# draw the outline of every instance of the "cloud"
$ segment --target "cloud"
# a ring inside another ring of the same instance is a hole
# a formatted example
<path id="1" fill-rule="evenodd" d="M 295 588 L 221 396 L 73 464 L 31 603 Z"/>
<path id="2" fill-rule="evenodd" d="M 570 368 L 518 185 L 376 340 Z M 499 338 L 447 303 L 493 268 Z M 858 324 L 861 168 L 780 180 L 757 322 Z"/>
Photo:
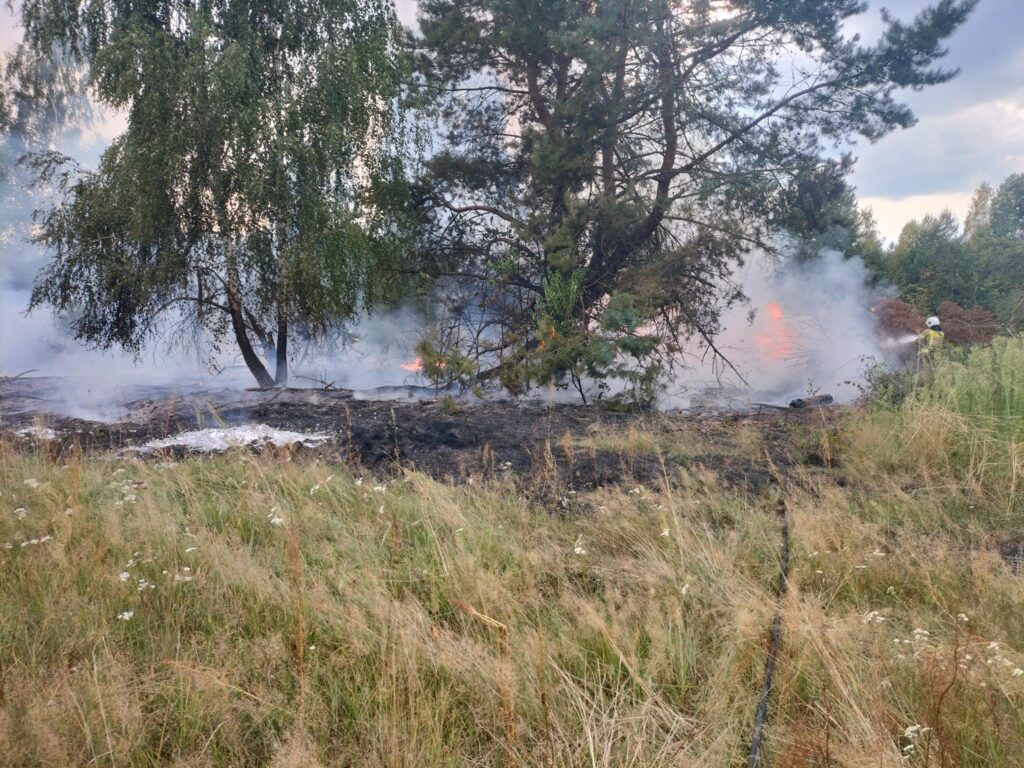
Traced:
<path id="1" fill-rule="evenodd" d="M 929 214 L 938 214 L 945 209 L 949 210 L 962 221 L 966 215 L 972 196 L 970 192 L 947 193 L 916 195 L 900 198 L 878 197 L 863 197 L 859 199 L 863 206 L 871 209 L 877 222 L 880 233 L 889 241 L 897 240 L 905 224 L 913 219 L 919 219 Z"/>
<path id="2" fill-rule="evenodd" d="M 942 85 L 903 95 L 920 121 L 909 130 L 891 134 L 875 144 L 857 145 L 858 162 L 852 180 L 862 201 L 873 209 L 884 237 L 895 240 L 906 221 L 948 208 L 962 218 L 974 190 L 983 182 L 998 184 L 1011 173 L 1024 171 L 1024 39 L 1019 34 L 1024 25 L 1024 4 L 1017 0 L 983 0 L 967 22 L 948 43 L 949 53 L 941 65 L 962 70 L 955 79 Z M 890 0 L 884 4 L 898 18 L 908 19 L 932 2 L 928 0 Z M 875 15 L 857 18 L 857 24 L 867 42 L 874 38 L 881 26 Z"/>
<path id="3" fill-rule="evenodd" d="M 1024 86 L 1014 92 L 1007 92 L 1003 97 L 964 107 L 949 105 L 945 114 L 927 116 L 917 126 L 884 139 L 876 145 L 861 150 L 853 180 L 862 196 L 900 198 L 914 195 L 968 192 L 984 181 L 996 184 L 1015 170 L 1024 169 Z"/>

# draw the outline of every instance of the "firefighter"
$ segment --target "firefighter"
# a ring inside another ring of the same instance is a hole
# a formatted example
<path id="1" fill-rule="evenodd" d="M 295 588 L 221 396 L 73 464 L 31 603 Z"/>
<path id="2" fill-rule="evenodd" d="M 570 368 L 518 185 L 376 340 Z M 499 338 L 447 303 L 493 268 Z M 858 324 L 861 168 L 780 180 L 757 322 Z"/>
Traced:
<path id="1" fill-rule="evenodd" d="M 941 329 L 940 319 L 936 316 L 931 316 L 925 321 L 926 329 L 918 338 L 918 344 L 919 354 L 924 357 L 931 357 L 942 347 L 944 340 L 944 333 Z"/>

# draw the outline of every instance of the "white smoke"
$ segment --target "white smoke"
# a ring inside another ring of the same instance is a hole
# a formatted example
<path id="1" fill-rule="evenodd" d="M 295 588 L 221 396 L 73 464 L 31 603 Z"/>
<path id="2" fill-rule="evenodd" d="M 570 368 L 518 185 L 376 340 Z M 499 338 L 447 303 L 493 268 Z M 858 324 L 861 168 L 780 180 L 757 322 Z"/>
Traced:
<path id="1" fill-rule="evenodd" d="M 686 368 L 669 387 L 663 405 L 667 407 L 683 407 L 703 398 L 735 406 L 749 402 L 787 403 L 792 398 L 815 394 L 831 394 L 839 402 L 852 400 L 861 392 L 856 385 L 871 359 L 881 359 L 882 351 L 870 309 L 877 292 L 869 287 L 870 274 L 859 257 L 847 258 L 837 251 L 824 251 L 818 258 L 804 261 L 788 260 L 778 264 L 763 255 L 752 258 L 735 277 L 750 301 L 732 306 L 722 318 L 722 329 L 713 342 L 735 370 L 709 355 L 694 355 L 685 359 Z"/>

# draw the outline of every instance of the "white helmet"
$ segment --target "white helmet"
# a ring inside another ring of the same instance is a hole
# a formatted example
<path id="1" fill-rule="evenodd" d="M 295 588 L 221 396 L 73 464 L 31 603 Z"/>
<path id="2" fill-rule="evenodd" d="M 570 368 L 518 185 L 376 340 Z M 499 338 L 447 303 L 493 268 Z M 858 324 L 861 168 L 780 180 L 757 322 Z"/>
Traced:
<path id="1" fill-rule="evenodd" d="M 926 327 L 930 329 L 935 328 L 940 326 L 940 321 L 939 317 L 935 316 L 931 316 L 925 321 Z"/>

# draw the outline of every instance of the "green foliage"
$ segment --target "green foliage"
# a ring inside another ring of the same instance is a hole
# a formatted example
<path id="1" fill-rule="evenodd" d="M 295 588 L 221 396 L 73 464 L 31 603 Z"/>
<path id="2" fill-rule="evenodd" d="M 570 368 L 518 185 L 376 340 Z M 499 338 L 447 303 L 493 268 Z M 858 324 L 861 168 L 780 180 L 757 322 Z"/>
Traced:
<path id="1" fill-rule="evenodd" d="M 1021 310 L 1022 287 L 1024 283 L 1024 174 L 1009 176 L 996 190 L 984 183 L 976 192 L 962 229 L 949 211 L 907 223 L 893 249 L 882 253 L 874 248 L 868 249 L 872 256 L 865 261 L 878 274 L 897 285 L 903 297 L 922 315 L 935 314 L 942 302 L 953 302 L 964 307 L 984 307 L 994 311 L 1001 325 L 1016 331 L 1024 327 L 1024 314 Z"/>
<path id="2" fill-rule="evenodd" d="M 437 388 L 458 384 L 461 388 L 470 390 L 475 394 L 482 397 L 482 392 L 476 378 L 476 367 L 473 361 L 454 347 L 446 347 L 441 344 L 436 333 L 432 331 L 416 343 L 415 348 L 422 374 Z"/>
<path id="3" fill-rule="evenodd" d="M 233 338 L 260 385 L 273 383 L 253 344 L 278 363 L 277 384 L 287 377 L 287 335 L 317 338 L 381 292 L 380 272 L 392 256 L 397 231 L 393 214 L 401 204 L 402 151 L 392 102 L 405 71 L 393 6 L 384 0 L 324 0 L 297 7 L 277 1 L 189 6 L 159 1 L 143 14 L 133 7 L 114 4 L 71 6 L 56 13 L 48 1 L 21 3 L 26 45 L 40 57 L 55 49 L 87 73 L 101 104 L 127 111 L 128 129 L 104 152 L 96 173 L 67 167 L 67 159 L 48 155 L 36 160 L 43 180 L 58 183 L 63 199 L 39 219 L 39 242 L 53 251 L 53 260 L 37 281 L 32 302 L 69 313 L 77 337 L 102 347 L 119 345 L 135 352 L 163 330 L 162 313 L 220 338 Z"/>

